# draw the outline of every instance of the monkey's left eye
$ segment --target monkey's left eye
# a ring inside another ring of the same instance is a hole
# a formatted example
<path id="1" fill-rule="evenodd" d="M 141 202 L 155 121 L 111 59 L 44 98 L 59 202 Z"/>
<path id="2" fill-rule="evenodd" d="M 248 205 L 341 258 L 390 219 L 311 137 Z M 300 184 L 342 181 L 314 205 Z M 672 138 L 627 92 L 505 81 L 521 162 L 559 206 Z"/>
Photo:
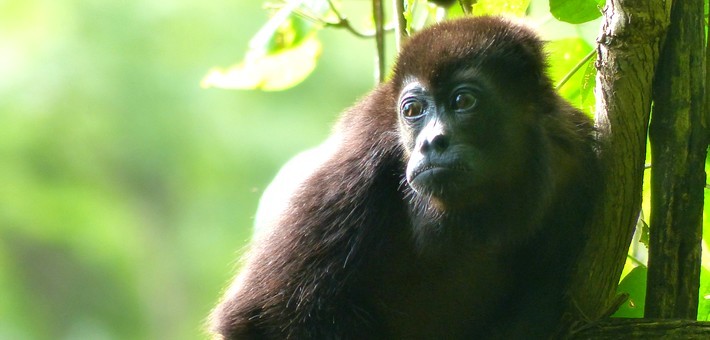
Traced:
<path id="1" fill-rule="evenodd" d="M 403 103 L 401 107 L 401 112 L 404 117 L 410 119 L 414 119 L 418 118 L 423 115 L 424 110 L 423 103 L 417 100 L 408 100 Z"/>
<path id="2" fill-rule="evenodd" d="M 456 94 L 453 100 L 453 108 L 457 111 L 465 111 L 473 109 L 477 105 L 478 101 L 476 97 L 473 93 L 469 92 L 461 92 Z"/>

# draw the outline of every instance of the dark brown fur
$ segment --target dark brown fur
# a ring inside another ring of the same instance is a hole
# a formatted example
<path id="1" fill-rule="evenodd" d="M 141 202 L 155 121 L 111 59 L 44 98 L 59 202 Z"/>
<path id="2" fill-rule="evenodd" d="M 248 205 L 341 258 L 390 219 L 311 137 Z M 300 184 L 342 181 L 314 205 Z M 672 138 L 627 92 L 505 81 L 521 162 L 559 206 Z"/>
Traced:
<path id="1" fill-rule="evenodd" d="M 410 40 L 399 57 L 392 80 L 380 86 L 344 114 L 337 128 L 342 137 L 337 152 L 302 185 L 276 227 L 254 243 L 238 279 L 212 314 L 213 331 L 227 339 L 394 339 L 545 338 L 553 331 L 566 303 L 564 295 L 569 269 L 584 241 L 584 230 L 591 205 L 596 201 L 597 163 L 593 149 L 592 128 L 589 119 L 558 97 L 546 75 L 541 41 L 527 29 L 497 18 L 476 18 L 443 23 L 421 32 Z M 491 85 L 503 108 L 515 110 L 516 119 L 524 128 L 523 143 L 515 143 L 525 156 L 520 161 L 521 167 L 499 170 L 506 175 L 491 181 L 489 190 L 470 194 L 481 202 L 468 209 L 450 210 L 414 193 L 403 177 L 410 146 L 403 145 L 398 119 L 398 94 L 406 77 L 417 77 L 434 88 L 444 85 L 457 70 L 473 67 Z"/>

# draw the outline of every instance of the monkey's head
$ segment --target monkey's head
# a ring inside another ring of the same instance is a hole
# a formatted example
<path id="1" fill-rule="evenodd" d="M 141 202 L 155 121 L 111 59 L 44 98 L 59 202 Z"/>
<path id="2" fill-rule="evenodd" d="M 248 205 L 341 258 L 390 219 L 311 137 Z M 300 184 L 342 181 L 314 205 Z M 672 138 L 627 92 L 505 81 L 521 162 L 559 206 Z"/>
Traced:
<path id="1" fill-rule="evenodd" d="M 555 105 L 551 100 L 556 97 L 550 81 L 545 72 L 545 59 L 541 41 L 532 31 L 522 26 L 514 25 L 502 18 L 482 17 L 441 23 L 424 30 L 411 38 L 400 53 L 391 82 L 398 96 L 397 108 L 401 140 L 406 152 L 407 162 L 406 177 L 409 184 L 417 193 L 431 198 L 440 207 L 450 210 L 458 207 L 482 204 L 501 191 L 513 190 L 515 185 L 526 178 L 525 171 L 534 151 L 540 148 L 534 144 L 539 117 Z"/>

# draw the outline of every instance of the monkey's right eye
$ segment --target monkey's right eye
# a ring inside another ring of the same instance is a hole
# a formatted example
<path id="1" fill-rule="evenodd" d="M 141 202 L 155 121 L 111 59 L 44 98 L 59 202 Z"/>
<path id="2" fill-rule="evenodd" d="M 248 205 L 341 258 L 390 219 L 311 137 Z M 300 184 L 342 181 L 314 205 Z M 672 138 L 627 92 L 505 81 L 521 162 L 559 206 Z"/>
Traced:
<path id="1" fill-rule="evenodd" d="M 410 119 L 414 119 L 418 118 L 423 115 L 424 109 L 422 102 L 415 100 L 406 100 L 402 105 L 400 110 L 402 115 L 406 118 Z"/>
<path id="2" fill-rule="evenodd" d="M 473 108 L 477 105 L 477 99 L 472 93 L 464 92 L 457 95 L 454 99 L 454 108 L 458 111 L 462 111 L 469 110 Z"/>

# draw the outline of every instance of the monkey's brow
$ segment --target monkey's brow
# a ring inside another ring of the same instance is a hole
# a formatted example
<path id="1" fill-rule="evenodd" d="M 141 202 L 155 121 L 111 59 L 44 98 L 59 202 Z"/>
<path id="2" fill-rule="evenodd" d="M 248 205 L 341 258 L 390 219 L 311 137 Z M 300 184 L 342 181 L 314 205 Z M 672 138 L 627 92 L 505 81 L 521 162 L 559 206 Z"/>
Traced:
<path id="1" fill-rule="evenodd" d="M 460 82 L 476 80 L 479 81 L 483 76 L 482 72 L 481 72 L 479 67 L 469 67 L 455 70 L 450 76 L 450 79 L 455 82 Z"/>
<path id="2" fill-rule="evenodd" d="M 412 76 L 408 76 L 404 78 L 403 84 L 407 84 L 401 89 L 401 93 L 414 90 L 423 91 L 428 91 L 427 87 L 419 81 L 417 77 Z"/>

